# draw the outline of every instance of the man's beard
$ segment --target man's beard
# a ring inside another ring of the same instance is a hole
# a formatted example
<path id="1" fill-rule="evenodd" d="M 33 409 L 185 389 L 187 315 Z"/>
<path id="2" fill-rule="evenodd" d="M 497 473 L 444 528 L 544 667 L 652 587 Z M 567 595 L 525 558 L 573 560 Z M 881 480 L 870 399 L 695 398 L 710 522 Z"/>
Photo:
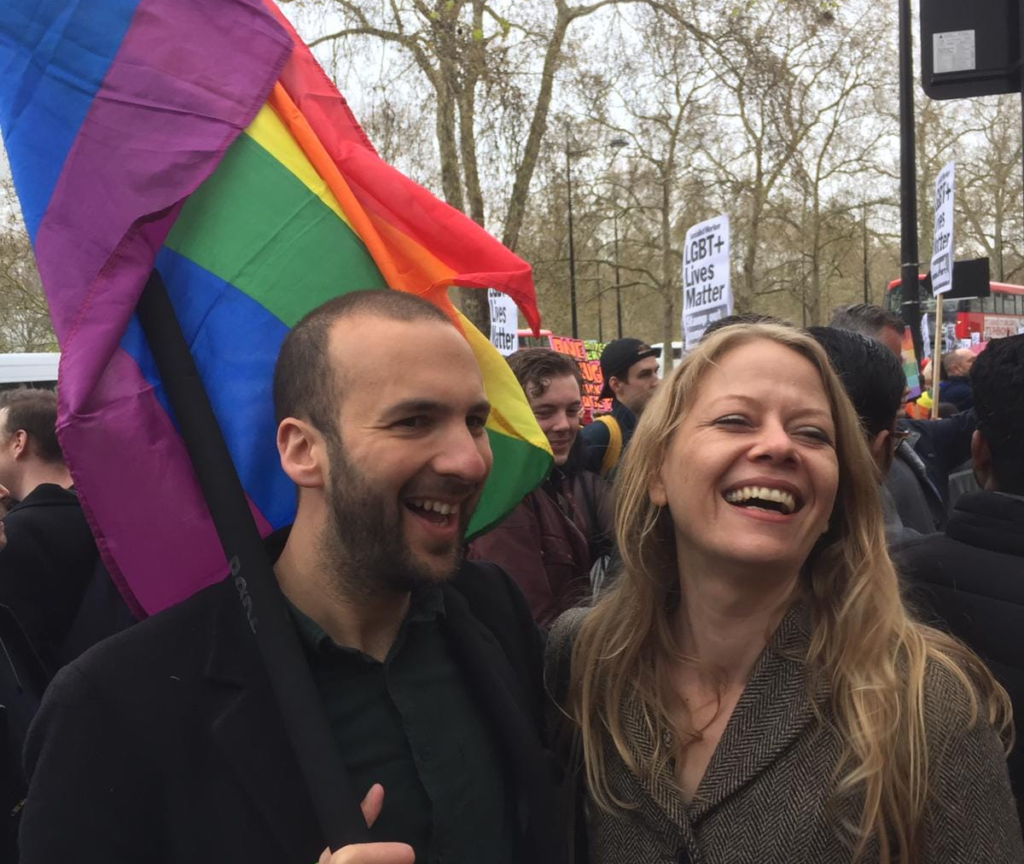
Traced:
<path id="1" fill-rule="evenodd" d="M 447 566 L 431 567 L 418 559 L 408 548 L 403 532 L 401 492 L 391 508 L 385 498 L 345 456 L 341 441 L 329 435 L 327 446 L 331 479 L 327 489 L 328 521 L 320 535 L 319 550 L 324 565 L 330 569 L 330 577 L 344 597 L 368 597 L 384 593 L 406 593 L 424 585 L 444 582 L 453 577 L 461 561 L 461 539 L 452 545 Z M 459 538 L 463 537 L 473 508 L 460 508 L 460 525 Z"/>

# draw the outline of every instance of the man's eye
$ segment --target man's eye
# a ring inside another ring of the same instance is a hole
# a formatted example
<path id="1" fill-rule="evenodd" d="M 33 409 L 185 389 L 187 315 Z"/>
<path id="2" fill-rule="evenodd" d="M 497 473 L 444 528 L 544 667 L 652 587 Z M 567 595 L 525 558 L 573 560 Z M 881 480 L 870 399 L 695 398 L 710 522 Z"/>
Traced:
<path id="1" fill-rule="evenodd" d="M 467 426 L 473 433 L 481 432 L 485 430 L 487 419 L 485 416 L 477 416 L 476 415 L 467 417 Z"/>
<path id="2" fill-rule="evenodd" d="M 429 418 L 425 416 L 419 415 L 401 419 L 401 420 L 396 421 L 395 425 L 400 427 L 409 428 L 423 428 L 429 424 Z"/>

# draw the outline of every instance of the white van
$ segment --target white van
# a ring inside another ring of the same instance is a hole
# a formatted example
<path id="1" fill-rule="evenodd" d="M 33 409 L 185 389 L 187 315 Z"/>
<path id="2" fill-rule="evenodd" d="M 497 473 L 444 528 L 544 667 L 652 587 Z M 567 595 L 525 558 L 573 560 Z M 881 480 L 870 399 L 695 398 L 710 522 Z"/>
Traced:
<path id="1" fill-rule="evenodd" d="M 0 355 L 0 390 L 23 386 L 51 389 L 56 386 L 60 353 L 8 353 Z"/>
<path id="2" fill-rule="evenodd" d="M 673 341 L 672 344 L 673 369 L 683 357 L 683 342 L 679 341 Z M 664 343 L 654 343 L 650 347 L 661 349 L 662 353 L 658 358 L 658 373 L 659 377 L 664 377 L 663 365 L 664 347 Z"/>

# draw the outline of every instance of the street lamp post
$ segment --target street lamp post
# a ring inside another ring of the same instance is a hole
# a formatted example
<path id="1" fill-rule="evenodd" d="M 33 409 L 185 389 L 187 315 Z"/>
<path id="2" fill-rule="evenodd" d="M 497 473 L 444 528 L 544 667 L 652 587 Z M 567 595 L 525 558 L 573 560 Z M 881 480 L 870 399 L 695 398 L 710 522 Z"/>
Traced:
<path id="1" fill-rule="evenodd" d="M 571 161 L 573 154 L 571 147 L 571 136 L 567 127 L 566 132 L 565 154 L 567 195 L 569 275 L 570 289 L 571 332 L 573 338 L 578 338 L 578 318 L 575 255 Z M 622 335 L 622 310 L 620 288 L 620 277 L 618 251 L 617 205 L 613 211 L 616 299 L 617 334 L 620 339 Z M 617 151 L 629 143 L 624 137 L 615 137 L 606 145 Z M 599 334 L 603 329 L 600 319 L 600 305 L 599 308 Z"/>
<path id="2" fill-rule="evenodd" d="M 571 334 L 573 338 L 578 338 L 578 321 L 576 283 L 573 222 L 571 162 L 570 138 L 567 133 L 565 151 L 567 188 L 568 220 L 569 266 L 570 288 Z"/>
<path id="3" fill-rule="evenodd" d="M 623 334 L 621 292 L 619 257 L 619 239 L 617 223 L 618 207 L 617 201 L 618 197 L 617 186 L 613 213 L 614 263 L 616 310 L 617 338 L 621 339 Z M 624 137 L 615 137 L 607 145 L 617 151 L 629 143 Z"/>
<path id="4" fill-rule="evenodd" d="M 617 207 L 613 212 L 614 259 L 615 289 L 616 308 L 617 338 L 622 338 L 622 314 L 621 291 L 619 259 L 619 241 L 617 223 Z"/>

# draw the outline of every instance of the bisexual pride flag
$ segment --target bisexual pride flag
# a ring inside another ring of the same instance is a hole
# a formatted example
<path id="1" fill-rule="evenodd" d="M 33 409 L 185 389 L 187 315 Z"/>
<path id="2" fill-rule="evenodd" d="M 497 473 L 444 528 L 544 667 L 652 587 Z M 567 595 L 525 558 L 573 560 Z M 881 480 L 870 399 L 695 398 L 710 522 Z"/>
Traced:
<path id="1" fill-rule="evenodd" d="M 134 309 L 153 268 L 160 272 L 263 536 L 292 520 L 295 490 L 278 465 L 270 390 L 273 365 L 283 336 L 308 310 L 344 292 L 387 287 L 424 296 L 439 306 L 464 333 L 481 366 L 493 412 L 487 428 L 496 464 L 470 532 L 480 532 L 498 521 L 547 473 L 551 453 L 506 363 L 447 299 L 448 286 L 495 287 L 514 298 L 531 326 L 539 325 L 530 268 L 474 223 L 380 161 L 344 100 L 270 0 L 4 0 L 0 13 L 0 125 L 61 350 L 58 431 L 82 504 L 110 572 L 136 614 L 153 614 L 224 576 L 227 565 Z"/>

